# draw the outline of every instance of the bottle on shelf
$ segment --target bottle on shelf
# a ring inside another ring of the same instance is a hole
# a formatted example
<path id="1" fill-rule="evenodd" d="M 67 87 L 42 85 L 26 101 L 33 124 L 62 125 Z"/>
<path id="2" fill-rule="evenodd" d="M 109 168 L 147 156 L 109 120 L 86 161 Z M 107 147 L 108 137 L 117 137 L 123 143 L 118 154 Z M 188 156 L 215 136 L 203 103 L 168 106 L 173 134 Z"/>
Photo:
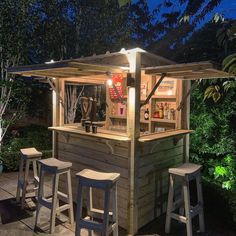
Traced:
<path id="1" fill-rule="evenodd" d="M 170 118 L 171 120 L 175 120 L 175 111 L 172 107 L 170 111 L 171 115 L 170 113 Z"/>
<path id="2" fill-rule="evenodd" d="M 162 119 L 164 118 L 164 110 L 163 103 L 161 103 L 159 109 L 159 118 Z"/>
<path id="3" fill-rule="evenodd" d="M 159 106 L 157 102 L 156 105 L 156 109 L 153 114 L 153 118 L 159 118 Z"/>
<path id="4" fill-rule="evenodd" d="M 166 102 L 164 105 L 164 109 L 163 113 L 164 119 L 168 119 L 168 106 Z"/>
<path id="5" fill-rule="evenodd" d="M 167 119 L 170 120 L 171 120 L 171 110 L 169 106 L 168 106 Z"/>
<path id="6" fill-rule="evenodd" d="M 149 112 L 148 105 L 144 113 L 144 120 L 149 120 Z"/>

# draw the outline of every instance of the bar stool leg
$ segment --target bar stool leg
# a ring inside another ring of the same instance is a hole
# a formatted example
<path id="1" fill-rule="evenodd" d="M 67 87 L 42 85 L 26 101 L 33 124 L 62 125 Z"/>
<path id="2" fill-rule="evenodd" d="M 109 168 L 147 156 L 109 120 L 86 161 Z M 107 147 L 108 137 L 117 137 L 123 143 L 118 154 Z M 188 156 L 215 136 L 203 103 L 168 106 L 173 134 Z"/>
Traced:
<path id="1" fill-rule="evenodd" d="M 71 175 L 70 168 L 67 173 L 68 189 L 68 199 L 70 207 L 69 212 L 69 214 L 70 224 L 74 224 L 74 220 L 73 205 L 72 193 L 71 180 Z"/>
<path id="2" fill-rule="evenodd" d="M 202 185 L 201 182 L 201 175 L 200 175 L 196 177 L 197 192 L 198 200 L 198 205 L 199 203 L 201 207 L 201 211 L 199 213 L 199 218 L 200 232 L 204 232 L 205 230 L 204 218 L 203 203 Z"/>
<path id="3" fill-rule="evenodd" d="M 38 199 L 36 211 L 36 216 L 35 225 L 37 228 L 38 219 L 39 221 L 40 210 L 42 206 L 40 203 L 41 200 L 44 196 L 44 175 L 43 170 L 44 169 L 40 168 L 39 183 L 38 195 Z"/>
<path id="4" fill-rule="evenodd" d="M 18 177 L 17 191 L 16 196 L 16 201 L 17 203 L 20 202 L 20 196 L 21 188 L 21 184 L 23 172 L 24 162 L 23 158 L 21 158 L 20 163 Z"/>
<path id="5" fill-rule="evenodd" d="M 89 215 L 90 216 L 91 214 L 90 220 L 94 221 L 93 220 L 93 216 L 91 212 L 92 212 L 93 204 L 93 200 L 92 189 L 93 188 L 89 187 L 87 189 L 87 215 Z M 89 230 L 89 236 L 93 236 L 94 234 L 93 230 Z"/>
<path id="6" fill-rule="evenodd" d="M 103 222 L 104 226 L 103 224 L 103 229 L 102 236 L 109 236 L 108 232 L 109 218 L 109 207 L 110 203 L 109 205 L 110 201 L 110 189 L 108 188 L 106 189 L 105 190 L 104 205 L 104 213 Z"/>
<path id="7" fill-rule="evenodd" d="M 39 179 L 37 167 L 37 165 L 36 161 L 33 161 L 33 169 L 34 179 L 35 189 L 35 193 L 36 199 L 38 194 Z"/>
<path id="8" fill-rule="evenodd" d="M 171 217 L 171 213 L 173 208 L 173 204 L 174 190 L 174 182 L 173 177 L 170 173 L 170 181 L 168 197 L 167 209 L 166 216 L 165 233 L 170 233 Z"/>
<path id="9" fill-rule="evenodd" d="M 184 196 L 185 208 L 186 222 L 187 232 L 187 236 L 192 236 L 192 221 L 190 209 L 190 205 L 189 184 L 188 180 L 185 178 L 183 186 Z"/>
<path id="10" fill-rule="evenodd" d="M 82 216 L 82 208 L 83 192 L 82 186 L 79 182 L 78 187 L 77 203 L 77 210 L 76 214 L 77 212 L 76 216 L 77 214 L 76 223 L 76 227 L 75 236 L 80 236 L 80 233 L 81 229 L 79 225 L 79 222 Z"/>
<path id="11" fill-rule="evenodd" d="M 30 162 L 29 160 L 26 160 L 26 163 L 24 176 L 22 192 L 21 205 L 21 209 L 24 209 L 25 204 L 26 190 L 28 183 L 28 177 Z"/>
<path id="12" fill-rule="evenodd" d="M 38 174 L 37 165 L 36 161 L 33 161 L 33 171 L 35 183 L 35 187 L 38 187 L 39 180 L 38 179 Z"/>
<path id="13" fill-rule="evenodd" d="M 183 205 L 180 206 L 179 210 L 179 214 L 182 216 L 184 216 L 184 212 L 185 214 L 184 210 L 184 196 L 183 189 L 183 185 L 181 185 L 181 199 L 183 203 Z"/>
<path id="14" fill-rule="evenodd" d="M 117 184 L 115 184 L 112 190 L 112 211 L 113 215 L 112 213 L 113 222 L 115 223 L 115 227 L 113 232 L 113 236 L 118 236 L 118 213 L 117 208 L 118 210 L 117 195 Z"/>
<path id="15" fill-rule="evenodd" d="M 55 225 L 56 213 L 58 197 L 57 195 L 59 179 L 59 174 L 56 174 L 54 175 L 53 188 L 52 205 L 50 221 L 50 231 L 51 235 L 53 233 L 55 229 Z"/>

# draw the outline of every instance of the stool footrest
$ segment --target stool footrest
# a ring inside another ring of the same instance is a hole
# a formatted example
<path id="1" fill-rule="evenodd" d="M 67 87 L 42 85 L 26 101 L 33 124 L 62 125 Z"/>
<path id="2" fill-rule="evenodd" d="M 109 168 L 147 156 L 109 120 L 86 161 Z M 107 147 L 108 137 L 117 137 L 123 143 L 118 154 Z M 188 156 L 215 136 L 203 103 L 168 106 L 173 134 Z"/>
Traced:
<path id="1" fill-rule="evenodd" d="M 26 193 L 33 193 L 34 192 L 39 188 L 37 187 L 33 188 L 31 188 L 26 190 Z"/>
<path id="2" fill-rule="evenodd" d="M 179 221 L 183 223 L 186 223 L 187 219 L 185 216 L 182 216 L 175 213 L 172 213 L 170 214 L 171 218 L 172 218 Z"/>
<path id="3" fill-rule="evenodd" d="M 88 210 L 88 216 L 93 218 L 102 219 L 103 219 L 104 215 L 104 211 L 100 209 L 92 208 L 90 209 L 92 210 Z M 109 211 L 109 221 L 112 221 L 113 213 Z"/>
<path id="4" fill-rule="evenodd" d="M 52 197 L 48 198 L 42 197 L 44 198 L 39 198 L 38 201 L 38 203 L 44 206 L 49 209 L 52 209 Z"/>
<path id="5" fill-rule="evenodd" d="M 192 218 L 199 214 L 203 209 L 203 207 L 201 203 L 200 202 L 196 205 L 197 206 L 191 207 L 190 214 L 191 212 L 191 216 Z"/>
<path id="6" fill-rule="evenodd" d="M 56 209 L 56 212 L 59 213 L 64 211 L 70 209 L 70 205 L 69 204 L 65 204 L 61 206 Z"/>
<path id="7" fill-rule="evenodd" d="M 60 191 L 58 191 L 57 194 L 58 198 L 62 201 L 68 203 L 68 195 Z"/>
<path id="8" fill-rule="evenodd" d="M 97 222 L 87 219 L 83 218 L 85 219 L 80 219 L 79 223 L 79 227 L 84 228 L 91 230 L 96 230 L 101 231 L 103 227 L 103 224 L 98 222 Z"/>
<path id="9" fill-rule="evenodd" d="M 91 208 L 91 210 L 89 210 L 89 214 L 90 212 L 92 216 L 93 215 L 95 218 L 99 218 L 95 216 L 96 214 L 99 215 L 104 214 L 104 210 L 99 209 L 95 208 Z M 109 211 L 109 216 L 112 216 L 113 214 L 113 213 Z"/>

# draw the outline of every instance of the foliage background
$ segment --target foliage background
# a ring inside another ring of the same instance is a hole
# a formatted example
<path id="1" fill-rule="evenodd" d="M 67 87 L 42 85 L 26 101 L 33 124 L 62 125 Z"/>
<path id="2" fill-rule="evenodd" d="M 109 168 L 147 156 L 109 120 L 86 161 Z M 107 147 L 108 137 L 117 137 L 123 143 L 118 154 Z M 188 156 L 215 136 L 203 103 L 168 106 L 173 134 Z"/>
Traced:
<path id="1" fill-rule="evenodd" d="M 0 48 L 3 53 L 3 59 L 17 61 L 19 65 L 39 63 L 43 63 L 52 59 L 59 60 L 104 53 L 108 51 L 117 51 L 124 47 L 129 48 L 138 46 L 178 62 L 188 62 L 206 60 L 212 60 L 221 63 L 226 56 L 236 52 L 236 43 L 232 39 L 229 44 L 230 34 L 230 21 L 235 22 L 235 19 L 229 19 L 225 16 L 225 24 L 219 21 L 215 22 L 209 21 L 215 14 L 214 10 L 223 0 L 167 0 L 157 1 L 155 7 L 150 10 L 148 2 L 144 0 L 132 1 L 122 6 L 118 4 L 126 1 L 107 0 L 102 1 L 86 0 L 0 0 Z M 222 85 L 225 81 L 218 80 L 210 82 L 201 83 L 191 96 L 191 128 L 197 130 L 191 137 L 191 160 L 204 165 L 204 179 L 213 185 L 228 201 L 234 215 L 236 211 L 235 202 L 235 178 L 236 174 L 235 161 L 235 130 L 236 122 L 235 111 L 236 107 L 235 103 L 236 99 L 235 88 L 231 86 L 226 93 Z M 10 169 L 16 169 L 16 162 L 9 162 L 14 159 L 10 152 L 18 151 L 23 146 L 34 145 L 41 149 L 47 149 L 49 143 L 42 142 L 47 139 L 42 134 L 42 140 L 38 140 L 37 135 L 42 132 L 39 129 L 36 136 L 33 129 L 27 136 L 24 132 L 19 132 L 19 138 L 9 133 L 4 148 L 6 153 L 5 160 Z M 22 101 L 26 106 L 26 111 L 36 114 L 49 113 L 41 91 L 48 88 L 43 88 L 31 81 L 20 78 L 14 78 L 24 83 L 21 87 L 31 101 Z M 211 98 L 204 101 L 204 92 L 210 85 L 219 85 L 221 96 L 216 104 Z M 12 105 L 17 103 L 17 96 L 12 96 Z M 233 8 L 233 1 L 228 1 L 229 5 L 226 10 Z M 16 92 L 22 94 L 18 87 Z M 221 31 L 219 38 L 217 33 Z M 32 139 L 37 143 L 31 143 Z"/>

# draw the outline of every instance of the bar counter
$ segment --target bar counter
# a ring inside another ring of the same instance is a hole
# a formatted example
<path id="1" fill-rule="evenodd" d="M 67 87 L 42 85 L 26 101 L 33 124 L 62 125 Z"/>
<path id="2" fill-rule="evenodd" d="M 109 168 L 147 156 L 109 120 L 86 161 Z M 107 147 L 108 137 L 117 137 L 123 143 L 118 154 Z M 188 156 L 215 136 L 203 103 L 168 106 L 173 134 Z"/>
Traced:
<path id="1" fill-rule="evenodd" d="M 185 161 L 185 150 L 184 137 L 192 131 L 190 130 L 177 130 L 141 136 L 138 140 L 138 154 L 136 157 L 137 163 L 135 171 L 131 167 L 131 142 L 126 133 L 112 131 L 99 128 L 97 133 L 85 132 L 80 126 L 64 126 L 60 127 L 50 127 L 49 129 L 54 131 L 56 139 L 55 155 L 62 161 L 68 161 L 72 162 L 72 182 L 73 198 L 76 202 L 77 186 L 76 173 L 86 168 L 106 172 L 117 172 L 122 175 L 118 183 L 118 201 L 119 225 L 128 230 L 129 220 L 129 210 L 131 206 L 135 208 L 137 213 L 137 222 L 139 228 L 143 226 L 165 212 L 168 186 L 168 168 L 181 164 Z M 134 171 L 136 198 L 135 205 L 132 206 L 130 199 L 130 181 L 131 171 Z M 95 206 L 102 206 L 102 196 L 100 192 L 94 193 Z M 66 189 L 66 183 L 63 179 L 60 186 L 61 190 Z"/>

